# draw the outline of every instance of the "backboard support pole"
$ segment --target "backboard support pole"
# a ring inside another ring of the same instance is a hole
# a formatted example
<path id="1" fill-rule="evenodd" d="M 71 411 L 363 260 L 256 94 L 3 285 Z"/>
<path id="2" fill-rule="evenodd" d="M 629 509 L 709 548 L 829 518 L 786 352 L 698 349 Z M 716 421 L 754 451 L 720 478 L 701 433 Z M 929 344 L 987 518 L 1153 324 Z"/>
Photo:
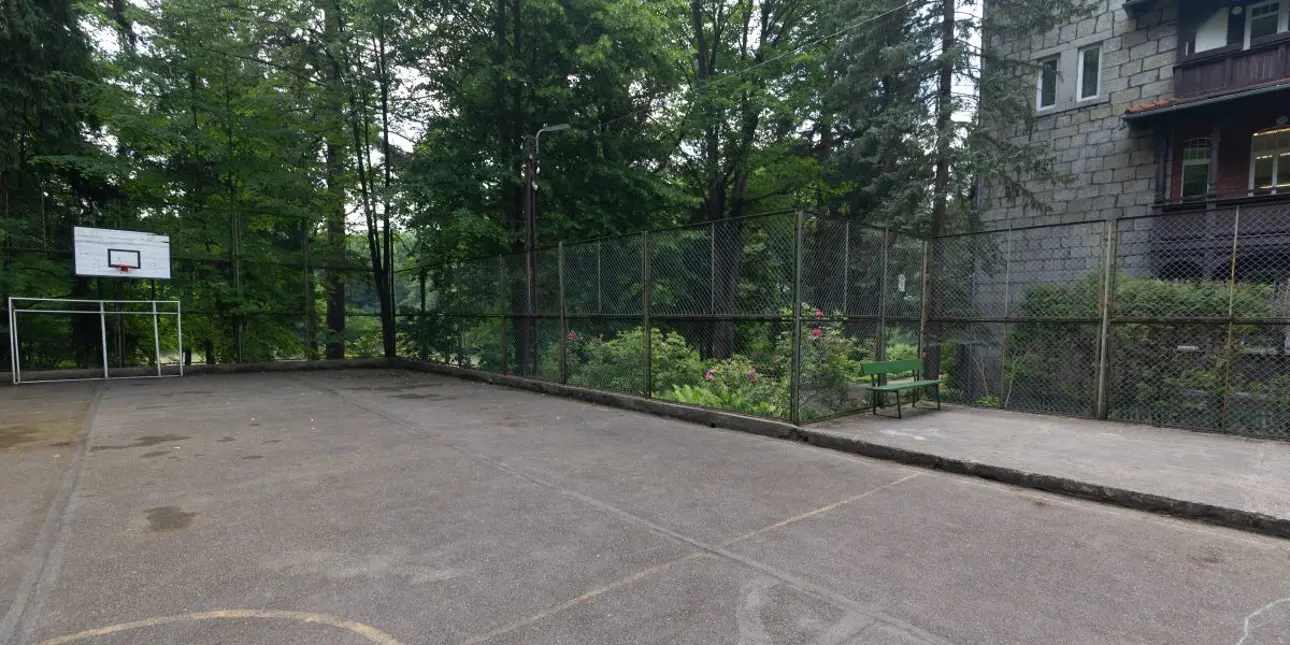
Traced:
<path id="1" fill-rule="evenodd" d="M 182 330 L 182 301 L 176 301 L 176 316 L 177 330 L 179 374 L 180 378 L 184 376 L 185 358 Z"/>
<path id="2" fill-rule="evenodd" d="M 106 316 L 105 303 L 100 300 L 99 306 L 101 329 L 102 352 L 103 362 L 103 379 L 109 378 L 109 364 L 106 321 Z"/>
<path id="3" fill-rule="evenodd" d="M 156 365 L 158 378 L 162 376 L 162 372 L 160 350 L 160 342 L 158 312 L 155 300 L 151 304 L 152 314 L 152 319 L 154 334 L 154 360 Z M 180 361 L 182 364 L 182 357 Z"/>

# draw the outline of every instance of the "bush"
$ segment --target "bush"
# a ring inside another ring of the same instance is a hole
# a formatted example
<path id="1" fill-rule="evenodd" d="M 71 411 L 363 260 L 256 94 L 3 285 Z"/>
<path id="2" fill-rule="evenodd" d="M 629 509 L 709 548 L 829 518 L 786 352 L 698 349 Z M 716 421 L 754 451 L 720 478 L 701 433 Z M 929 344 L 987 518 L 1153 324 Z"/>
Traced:
<path id="1" fill-rule="evenodd" d="M 1215 428 L 1219 427 L 1225 397 L 1239 391 L 1261 392 L 1271 387 L 1250 383 L 1229 362 L 1227 324 L 1118 323 L 1114 325 L 1109 356 L 1111 411 L 1116 418 L 1162 424 Z M 1084 415 L 1092 412 L 1097 361 L 1095 332 L 1090 324 L 1034 322 L 1015 325 L 1008 339 L 1009 350 L 1002 399 L 1006 406 L 1014 394 L 1013 387 L 1021 383 L 1034 399 L 1042 397 L 1047 408 Z M 1122 318 L 1227 318 L 1229 310 L 1242 317 L 1266 317 L 1272 314 L 1274 288 L 1270 285 L 1237 283 L 1234 291 L 1228 281 L 1173 282 L 1155 279 L 1130 278 L 1120 275 L 1116 279 L 1114 316 Z M 1101 277 L 1095 274 L 1069 285 L 1038 285 L 1028 290 L 1020 312 L 1025 317 L 1099 318 Z"/>
<path id="2" fill-rule="evenodd" d="M 657 398 L 769 417 L 785 418 L 789 417 L 792 350 L 792 329 L 773 334 L 768 326 L 765 334 L 754 334 L 745 354 L 706 360 L 681 334 L 653 329 L 651 334 L 652 394 Z M 861 362 L 872 359 L 873 349 L 846 335 L 841 320 L 826 320 L 823 313 L 803 304 L 802 357 L 802 416 L 807 420 L 857 408 L 855 394 Z M 644 331 L 638 327 L 607 339 L 571 328 L 567 343 L 568 382 L 572 385 L 641 395 L 644 389 Z M 917 356 L 917 346 L 910 344 L 893 344 L 888 355 L 892 360 Z M 551 348 L 543 360 L 558 361 L 558 350 Z"/>
<path id="3" fill-rule="evenodd" d="M 779 418 L 787 417 L 789 410 L 789 383 L 782 370 L 773 370 L 763 373 L 746 357 L 735 356 L 718 363 L 703 373 L 704 384 L 700 385 L 674 385 L 670 391 L 659 393 L 659 398 L 689 404 L 720 408 L 742 413 Z"/>
<path id="4" fill-rule="evenodd" d="M 638 327 L 607 340 L 571 329 L 568 345 L 569 384 L 590 388 L 637 394 L 643 394 L 645 378 L 644 337 L 642 328 Z M 670 392 L 674 386 L 700 384 L 704 370 L 698 351 L 689 345 L 684 337 L 674 332 L 664 333 L 655 328 L 651 334 L 651 358 L 654 393 Z"/>
<path id="5" fill-rule="evenodd" d="M 809 318 L 804 311 L 803 320 L 801 358 L 802 364 L 800 413 L 803 419 L 814 419 L 851 410 L 864 405 L 855 398 L 859 395 L 856 385 L 860 380 L 861 363 L 873 360 L 876 353 L 871 345 L 864 345 L 845 334 L 842 322 L 833 319 L 825 320 L 821 311 L 806 307 L 811 312 Z M 808 324 L 807 320 L 813 320 L 815 324 Z"/>

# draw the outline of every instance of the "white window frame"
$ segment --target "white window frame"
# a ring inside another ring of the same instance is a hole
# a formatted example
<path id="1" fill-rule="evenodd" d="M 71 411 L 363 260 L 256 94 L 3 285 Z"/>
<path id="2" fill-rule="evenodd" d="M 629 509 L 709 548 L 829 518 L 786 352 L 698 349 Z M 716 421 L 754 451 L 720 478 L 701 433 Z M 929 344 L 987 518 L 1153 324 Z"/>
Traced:
<path id="1" fill-rule="evenodd" d="M 1076 63 L 1076 78 L 1075 93 L 1077 102 L 1096 100 L 1101 97 L 1101 78 L 1103 69 L 1102 60 L 1101 43 L 1083 47 L 1077 50 Z M 1084 58 L 1088 52 L 1097 51 L 1098 60 L 1096 85 L 1094 95 L 1082 96 L 1084 85 Z"/>
<path id="2" fill-rule="evenodd" d="M 1273 178 L 1272 185 L 1268 190 L 1268 194 L 1278 194 L 1278 188 L 1290 182 L 1290 167 L 1284 168 L 1280 167 L 1281 156 L 1290 153 L 1290 147 L 1275 148 L 1269 151 L 1256 151 L 1253 144 L 1254 137 L 1261 135 L 1273 135 L 1290 130 L 1288 126 L 1277 126 L 1272 128 L 1257 131 L 1251 137 L 1251 152 L 1249 174 L 1249 190 L 1252 195 L 1258 189 L 1255 185 L 1255 174 L 1256 162 L 1260 154 L 1266 155 L 1270 154 L 1273 159 Z M 1290 192 L 1290 188 L 1286 188 L 1284 192 Z"/>
<path id="3" fill-rule="evenodd" d="M 1252 44 L 1252 27 L 1254 10 L 1263 7 L 1275 4 L 1279 4 L 1277 15 L 1277 33 L 1283 33 L 1290 30 L 1290 0 L 1266 0 L 1268 1 L 1247 5 L 1245 11 L 1244 48 L 1249 49 Z"/>
<path id="4" fill-rule="evenodd" d="M 1054 54 L 1049 56 L 1045 56 L 1036 60 L 1036 64 L 1041 68 L 1037 70 L 1036 85 L 1036 110 L 1041 112 L 1053 109 L 1060 103 L 1060 98 L 1057 93 L 1060 88 L 1061 66 L 1061 54 Z M 1050 61 L 1055 62 L 1054 75 L 1053 102 L 1048 105 L 1043 105 L 1044 83 L 1044 77 L 1045 71 L 1043 66 Z"/>
<path id="5" fill-rule="evenodd" d="M 1214 189 L 1209 180 L 1213 173 L 1211 169 L 1213 151 L 1211 138 L 1207 137 L 1194 137 L 1184 141 L 1181 147 L 1181 154 L 1182 158 L 1178 180 L 1179 184 L 1179 200 L 1185 201 L 1190 200 L 1203 199 Z M 1190 166 L 1202 166 L 1206 167 L 1206 189 L 1202 195 L 1185 195 L 1185 185 L 1186 169 Z M 1187 152 L 1190 144 L 1203 140 L 1207 153 L 1206 157 L 1202 159 L 1187 159 Z"/>

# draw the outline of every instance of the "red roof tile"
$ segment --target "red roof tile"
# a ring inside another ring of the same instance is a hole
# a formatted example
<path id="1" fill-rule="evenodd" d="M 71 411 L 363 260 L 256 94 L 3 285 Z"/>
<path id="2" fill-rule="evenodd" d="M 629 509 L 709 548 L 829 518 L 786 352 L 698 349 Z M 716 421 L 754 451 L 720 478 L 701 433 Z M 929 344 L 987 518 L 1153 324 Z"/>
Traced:
<path id="1" fill-rule="evenodd" d="M 1183 104 L 1233 94 L 1239 94 L 1251 90 L 1285 84 L 1290 86 L 1290 79 L 1282 78 L 1272 81 L 1202 94 L 1181 99 L 1172 97 L 1165 97 L 1146 103 L 1126 108 L 1125 114 L 1137 114 L 1151 111 L 1177 104 Z"/>

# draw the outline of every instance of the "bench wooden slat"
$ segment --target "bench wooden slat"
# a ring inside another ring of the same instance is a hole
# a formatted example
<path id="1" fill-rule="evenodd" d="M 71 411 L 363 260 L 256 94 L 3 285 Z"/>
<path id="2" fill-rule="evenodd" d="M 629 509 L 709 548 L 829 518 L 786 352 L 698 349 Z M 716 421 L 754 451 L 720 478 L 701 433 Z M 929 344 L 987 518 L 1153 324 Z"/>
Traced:
<path id="1" fill-rule="evenodd" d="M 938 380 L 919 380 L 915 381 L 893 383 L 883 386 L 868 386 L 868 389 L 881 392 L 886 392 L 899 391 L 943 384 Z"/>

